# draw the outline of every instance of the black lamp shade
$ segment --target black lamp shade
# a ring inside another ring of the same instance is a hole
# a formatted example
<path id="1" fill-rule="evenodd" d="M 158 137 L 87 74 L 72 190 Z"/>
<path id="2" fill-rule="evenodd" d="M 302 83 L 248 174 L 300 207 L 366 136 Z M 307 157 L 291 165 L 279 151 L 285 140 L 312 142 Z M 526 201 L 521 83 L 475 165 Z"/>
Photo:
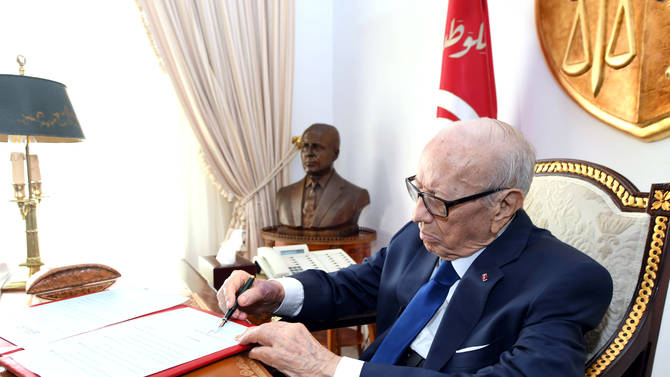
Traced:
<path id="1" fill-rule="evenodd" d="M 36 142 L 75 142 L 83 140 L 84 136 L 67 94 L 65 85 L 54 81 L 27 76 L 0 74 L 0 141 L 4 142 L 8 141 L 8 135 L 16 135 L 31 136 Z"/>

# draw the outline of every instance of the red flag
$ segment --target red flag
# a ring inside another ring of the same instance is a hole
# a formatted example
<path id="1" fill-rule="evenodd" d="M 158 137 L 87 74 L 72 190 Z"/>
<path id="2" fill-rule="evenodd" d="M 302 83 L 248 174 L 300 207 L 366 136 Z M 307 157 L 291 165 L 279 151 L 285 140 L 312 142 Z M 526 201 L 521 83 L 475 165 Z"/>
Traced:
<path id="1" fill-rule="evenodd" d="M 487 0 L 449 0 L 447 19 L 444 42 L 443 59 L 437 117 L 458 120 L 473 119 L 479 117 L 497 118 L 497 108 L 488 16 Z"/>

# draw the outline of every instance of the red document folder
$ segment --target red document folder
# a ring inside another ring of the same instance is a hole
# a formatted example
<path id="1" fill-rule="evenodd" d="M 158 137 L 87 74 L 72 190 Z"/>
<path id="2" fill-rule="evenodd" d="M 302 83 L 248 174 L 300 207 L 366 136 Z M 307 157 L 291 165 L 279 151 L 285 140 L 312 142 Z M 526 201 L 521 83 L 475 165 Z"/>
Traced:
<path id="1" fill-rule="evenodd" d="M 250 346 L 235 345 L 190 361 L 182 364 L 173 366 L 161 371 L 149 375 L 151 376 L 162 377 L 178 376 L 201 367 L 251 348 Z M 4 367 L 15 375 L 23 377 L 36 377 L 39 376 L 21 365 L 12 358 L 12 354 L 16 352 L 21 352 L 22 348 L 14 346 L 14 350 L 8 351 L 0 357 L 0 366 Z M 184 305 L 178 305 L 173 307 L 144 315 L 128 320 L 132 321 L 138 318 L 154 315 L 163 312 L 178 309 L 186 308 L 196 310 L 210 314 L 216 317 L 221 317 L 213 312 Z M 254 326 L 248 323 L 239 321 L 230 320 L 239 324 L 249 327 Z M 0 339 L 0 351 L 4 343 L 11 346 L 12 344 Z M 105 327 L 117 325 L 115 323 Z"/>

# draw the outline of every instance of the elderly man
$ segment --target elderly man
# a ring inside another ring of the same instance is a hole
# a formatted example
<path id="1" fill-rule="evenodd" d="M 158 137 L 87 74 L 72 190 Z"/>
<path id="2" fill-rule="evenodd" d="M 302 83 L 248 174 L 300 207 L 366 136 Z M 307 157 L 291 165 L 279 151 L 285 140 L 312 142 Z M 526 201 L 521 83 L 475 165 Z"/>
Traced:
<path id="1" fill-rule="evenodd" d="M 552 236 L 550 232 L 535 227 L 521 207 L 533 177 L 534 151 L 522 135 L 509 125 L 488 118 L 450 125 L 429 142 L 421 154 L 416 175 L 405 179 L 409 194 L 416 203 L 412 218 L 392 239 L 389 244 L 363 263 L 329 274 L 318 271 L 307 271 L 279 281 L 256 281 L 251 289 L 239 296 L 240 309 L 234 316 L 243 320 L 247 313 L 269 311 L 301 320 L 334 319 L 376 309 L 378 337 L 357 360 L 335 355 L 322 347 L 301 324 L 274 322 L 249 329 L 238 338 L 242 344 L 257 344 L 248 354 L 293 376 L 584 376 L 585 360 L 584 334 L 599 323 L 611 299 L 612 281 L 607 271 L 589 257 Z M 220 305 L 225 308 L 232 304 L 235 294 L 248 275 L 235 272 L 219 291 Z"/>

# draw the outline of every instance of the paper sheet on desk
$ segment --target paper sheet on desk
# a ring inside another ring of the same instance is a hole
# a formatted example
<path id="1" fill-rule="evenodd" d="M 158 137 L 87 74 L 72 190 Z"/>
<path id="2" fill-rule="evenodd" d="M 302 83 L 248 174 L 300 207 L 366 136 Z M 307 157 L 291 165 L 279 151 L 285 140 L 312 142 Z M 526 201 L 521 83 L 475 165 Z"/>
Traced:
<path id="1" fill-rule="evenodd" d="M 183 303 L 187 298 L 175 294 L 138 288 L 119 288 L 36 306 L 25 308 L 11 314 L 3 312 L 3 319 L 0 323 L 0 337 L 26 349 L 77 334 L 174 306 Z"/>
<path id="2" fill-rule="evenodd" d="M 132 320 L 80 335 L 54 342 L 46 346 L 18 352 L 11 354 L 12 358 L 31 371 L 43 377 L 56 376 L 84 376 L 88 377 L 103 376 L 146 376 L 202 357 L 238 344 L 233 337 L 243 332 L 246 327 L 230 321 L 225 326 L 218 328 L 220 318 L 193 308 L 183 307 Z"/>
<path id="3" fill-rule="evenodd" d="M 0 263 L 0 288 L 2 287 L 9 278 L 10 275 L 9 270 L 6 263 Z M 2 294 L 2 292 L 0 289 L 0 294 Z"/>

